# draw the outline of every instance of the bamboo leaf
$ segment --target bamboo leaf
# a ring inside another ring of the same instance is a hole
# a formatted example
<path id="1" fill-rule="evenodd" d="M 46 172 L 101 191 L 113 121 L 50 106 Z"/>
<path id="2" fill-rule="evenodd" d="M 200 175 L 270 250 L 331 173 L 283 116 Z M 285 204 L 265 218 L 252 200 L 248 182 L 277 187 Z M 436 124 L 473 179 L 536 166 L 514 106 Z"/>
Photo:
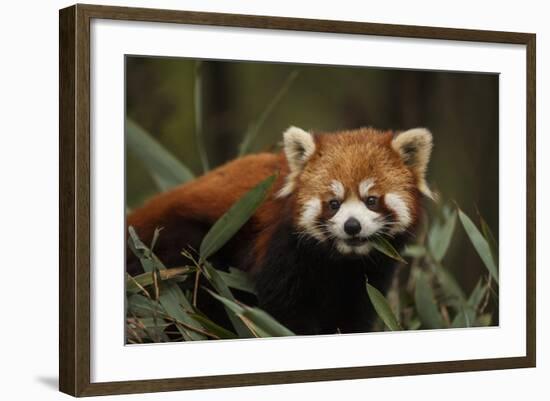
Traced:
<path id="1" fill-rule="evenodd" d="M 456 311 L 455 317 L 451 323 L 451 327 L 455 328 L 462 327 L 471 327 L 475 320 L 476 315 L 475 308 L 472 308 L 466 297 L 465 293 L 452 275 L 445 269 L 441 265 L 435 269 L 435 273 L 441 287 L 446 297 L 445 303 L 452 306 Z"/>
<path id="2" fill-rule="evenodd" d="M 370 242 L 376 250 L 384 254 L 389 257 L 398 261 L 406 264 L 407 262 L 403 259 L 399 253 L 388 240 L 382 237 L 376 237 L 370 241 Z"/>
<path id="3" fill-rule="evenodd" d="M 195 177 L 190 170 L 169 152 L 157 141 L 135 122 L 127 118 L 125 128 L 127 146 L 147 168 L 153 178 L 159 189 L 163 191 L 188 181 Z"/>
<path id="4" fill-rule="evenodd" d="M 454 328 L 472 327 L 474 325 L 476 317 L 476 313 L 474 309 L 467 305 L 461 308 L 451 323 L 451 327 Z"/>
<path id="5" fill-rule="evenodd" d="M 498 270 L 490 248 L 489 244 L 469 217 L 460 210 L 459 211 L 459 218 L 471 242 L 494 280 L 498 283 Z"/>
<path id="6" fill-rule="evenodd" d="M 269 337 L 294 336 L 295 334 L 276 320 L 262 309 L 254 307 L 249 307 L 243 304 L 239 304 L 234 301 L 208 290 L 211 295 L 242 320 L 252 325 L 253 331 L 261 337 Z"/>
<path id="7" fill-rule="evenodd" d="M 154 272 L 149 272 L 143 273 L 134 277 L 128 276 L 126 282 L 126 291 L 132 293 L 137 293 L 141 290 L 140 286 L 144 287 L 153 285 L 154 281 L 154 275 L 156 274 L 158 280 L 169 280 L 188 276 L 186 275 L 194 271 L 192 268 L 186 266 L 186 267 L 173 268 Z"/>
<path id="8" fill-rule="evenodd" d="M 466 297 L 462 289 L 454 277 L 442 266 L 438 266 L 434 271 L 438 281 L 440 285 L 447 298 L 447 302 L 451 305 L 455 306 L 456 309 L 460 309 L 463 308 L 466 302 Z"/>
<path id="9" fill-rule="evenodd" d="M 161 321 L 156 321 L 151 317 L 143 317 L 145 318 L 140 318 L 139 321 L 143 327 L 148 328 L 156 328 L 154 327 L 164 328 L 171 325 L 171 323 L 167 322 L 162 319 L 159 320 Z"/>
<path id="10" fill-rule="evenodd" d="M 257 136 L 261 128 L 271 113 L 287 92 L 299 73 L 298 71 L 292 71 L 277 93 L 268 104 L 256 121 L 252 122 L 246 132 L 242 142 L 239 148 L 239 156 L 242 156 L 250 151 L 251 146 L 254 140 Z"/>
<path id="11" fill-rule="evenodd" d="M 491 251 L 494 260 L 498 265 L 498 244 L 490 228 L 485 220 L 480 215 L 480 223 L 483 235 L 487 241 L 490 247 Z"/>
<path id="12" fill-rule="evenodd" d="M 228 287 L 254 294 L 256 294 L 255 286 L 250 277 L 247 273 L 241 270 L 234 268 L 230 267 L 228 272 L 217 270 L 221 277 Z"/>
<path id="13" fill-rule="evenodd" d="M 445 255 L 450 244 L 456 223 L 456 212 L 451 212 L 447 219 L 441 223 L 435 222 L 428 234 L 428 245 L 434 259 L 439 263 Z"/>
<path id="14" fill-rule="evenodd" d="M 276 176 L 272 175 L 260 183 L 248 192 L 231 207 L 211 228 L 203 239 L 200 248 L 200 254 L 201 260 L 205 260 L 220 249 L 226 242 L 232 238 L 254 213 L 264 200 L 268 192 L 275 180 Z"/>
<path id="15" fill-rule="evenodd" d="M 190 313 L 190 316 L 201 323 L 209 332 L 216 335 L 221 339 L 234 339 L 238 338 L 236 334 L 220 326 L 211 320 L 203 314 L 194 313 Z"/>
<path id="16" fill-rule="evenodd" d="M 492 316 L 490 313 L 486 313 L 479 316 L 476 322 L 476 326 L 481 327 L 486 327 L 491 326 L 492 322 Z"/>
<path id="17" fill-rule="evenodd" d="M 177 320 L 194 327 L 202 329 L 201 325 L 187 314 L 186 310 L 191 311 L 194 309 L 179 287 L 176 283 L 164 282 L 159 282 L 159 296 L 158 300 L 167 314 Z M 145 272 L 150 273 L 162 270 L 166 270 L 166 268 L 162 263 L 139 238 L 134 228 L 130 226 L 129 231 L 130 234 L 128 239 L 129 247 L 139 259 Z M 205 340 L 207 337 L 200 333 L 188 330 L 181 325 L 177 325 L 178 329 L 185 340 Z"/>
<path id="18" fill-rule="evenodd" d="M 159 318 L 136 318 L 128 318 L 126 323 L 127 339 L 135 338 L 140 342 L 143 340 L 157 342 L 170 341 L 164 331 L 170 324 Z"/>
<path id="19" fill-rule="evenodd" d="M 414 245 L 409 245 L 404 248 L 403 255 L 404 255 L 408 257 L 417 258 L 425 256 L 426 252 L 425 246 L 417 245 L 412 244 Z"/>
<path id="20" fill-rule="evenodd" d="M 421 326 L 421 321 L 417 318 L 413 318 L 409 323 L 408 331 L 409 330 L 416 330 L 420 328 Z"/>
<path id="21" fill-rule="evenodd" d="M 234 302 L 236 301 L 232 293 L 217 270 L 210 263 L 206 262 L 203 265 L 203 273 L 214 289 L 222 296 Z M 226 311 L 232 324 L 240 338 L 249 338 L 253 336 L 248 327 L 229 310 L 228 310 L 226 305 Z"/>
<path id="22" fill-rule="evenodd" d="M 194 79 L 195 77 L 194 88 L 194 101 L 195 133 L 195 137 L 197 145 L 197 150 L 199 154 L 203 169 L 203 173 L 209 171 L 209 164 L 207 154 L 204 146 L 202 122 L 203 122 L 202 103 L 202 68 L 203 66 L 202 61 L 198 60 L 195 64 Z"/>
<path id="23" fill-rule="evenodd" d="M 402 329 L 389 304 L 384 296 L 374 287 L 367 282 L 366 287 L 369 298 L 375 310 L 384 323 L 391 331 L 402 330 Z"/>
<path id="24" fill-rule="evenodd" d="M 126 298 L 126 306 L 130 314 L 134 314 L 139 317 L 151 317 L 154 315 L 155 311 L 160 309 L 156 303 L 144 296 L 139 294 L 132 294 Z"/>
<path id="25" fill-rule="evenodd" d="M 479 306 L 489 290 L 489 285 L 484 285 L 483 283 L 483 279 L 480 279 L 471 294 L 468 300 L 468 305 L 474 309 L 476 310 L 480 307 Z"/>
<path id="26" fill-rule="evenodd" d="M 245 312 L 243 316 L 248 319 L 257 327 L 265 333 L 264 337 L 296 336 L 293 332 L 280 323 L 265 311 L 259 308 L 255 307 L 245 307 Z"/>
<path id="27" fill-rule="evenodd" d="M 427 274 L 418 270 L 416 277 L 416 284 L 414 297 L 415 299 L 415 305 L 423 327 L 430 329 L 436 329 L 444 327 L 444 323 L 439 311 L 433 291 L 429 283 Z"/>
<path id="28" fill-rule="evenodd" d="M 480 320 L 481 316 L 477 316 L 479 306 L 489 290 L 489 285 L 483 284 L 483 280 L 480 279 L 467 301 L 457 315 L 453 321 L 452 327 L 465 327 L 480 326 Z M 481 319 L 482 323 L 488 319 L 485 317 Z M 489 322 L 492 315 L 489 314 Z"/>

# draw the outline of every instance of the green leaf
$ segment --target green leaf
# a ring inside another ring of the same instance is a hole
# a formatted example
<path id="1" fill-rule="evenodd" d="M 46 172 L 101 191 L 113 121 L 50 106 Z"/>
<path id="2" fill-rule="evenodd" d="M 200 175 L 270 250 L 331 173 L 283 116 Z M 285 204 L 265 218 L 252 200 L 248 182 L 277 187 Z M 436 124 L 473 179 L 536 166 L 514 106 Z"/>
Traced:
<path id="1" fill-rule="evenodd" d="M 164 310 L 157 304 L 146 297 L 142 295 L 138 294 L 132 294 L 126 298 L 126 304 L 129 314 L 134 314 L 139 317 L 152 317 L 155 313 L 155 311 L 160 311 L 164 312 Z"/>
<path id="2" fill-rule="evenodd" d="M 199 154 L 203 169 L 203 173 L 209 171 L 209 164 L 207 154 L 204 145 L 202 123 L 203 123 L 202 102 L 202 61 L 198 60 L 195 62 L 194 81 L 194 107 L 195 135 L 197 146 L 197 150 Z"/>
<path id="3" fill-rule="evenodd" d="M 489 244 L 469 217 L 460 210 L 459 211 L 459 218 L 471 242 L 494 280 L 498 283 L 498 270 L 490 248 Z"/>
<path id="4" fill-rule="evenodd" d="M 467 305 L 466 305 L 460 309 L 455 317 L 452 322 L 451 325 L 452 328 L 458 328 L 471 327 L 474 325 L 476 317 L 476 313 L 474 309 Z"/>
<path id="5" fill-rule="evenodd" d="M 456 316 L 452 323 L 452 327 L 471 327 L 476 325 L 479 326 L 479 320 L 481 316 L 477 316 L 479 306 L 489 290 L 489 285 L 483 285 L 483 279 L 480 279 L 467 301 Z"/>
<path id="6" fill-rule="evenodd" d="M 370 242 L 376 250 L 398 261 L 406 264 L 407 262 L 403 259 L 399 253 L 388 240 L 382 237 L 378 236 L 378 237 L 373 238 Z"/>
<path id="7" fill-rule="evenodd" d="M 231 267 L 230 267 L 228 272 L 217 270 L 221 277 L 228 287 L 254 294 L 256 294 L 255 286 L 250 277 L 247 273 L 241 270 Z"/>
<path id="8" fill-rule="evenodd" d="M 277 93 L 260 115 L 257 120 L 250 124 L 246 132 L 242 142 L 239 148 L 239 156 L 242 156 L 249 151 L 254 140 L 257 136 L 261 128 L 271 113 L 286 93 L 298 75 L 299 71 L 292 71 Z"/>
<path id="9" fill-rule="evenodd" d="M 143 317 L 145 318 L 140 318 L 139 321 L 145 328 L 156 328 L 154 327 L 164 328 L 171 325 L 173 323 L 164 321 L 164 319 L 159 319 L 156 321 L 151 317 Z"/>
<path id="10" fill-rule="evenodd" d="M 445 255 L 449 246 L 454 230 L 456 223 L 456 213 L 452 212 L 442 223 L 435 221 L 432 227 L 428 234 L 428 244 L 431 254 L 436 261 L 440 262 Z"/>
<path id="11" fill-rule="evenodd" d="M 264 200 L 268 192 L 275 180 L 276 176 L 272 175 L 260 183 L 248 192 L 231 207 L 211 228 L 203 239 L 200 246 L 200 254 L 201 260 L 205 260 L 221 248 L 226 242 L 230 240 L 249 219 Z"/>
<path id="12" fill-rule="evenodd" d="M 127 118 L 125 128 L 127 146 L 147 168 L 154 180 L 160 190 L 164 191 L 195 178 L 190 170 L 169 152 L 165 148 L 143 129 L 132 120 Z"/>
<path id="13" fill-rule="evenodd" d="M 441 266 L 439 266 L 434 269 L 435 274 L 440 285 L 442 289 L 445 294 L 447 303 L 453 306 L 457 309 L 463 308 L 466 302 L 466 297 L 462 289 L 454 277 L 446 269 Z"/>
<path id="14" fill-rule="evenodd" d="M 408 256 L 406 257 L 419 258 L 425 256 L 426 252 L 426 250 L 424 246 L 418 245 L 413 245 L 415 244 L 411 245 L 407 245 L 403 251 L 403 255 Z"/>
<path id="15" fill-rule="evenodd" d="M 129 318 L 126 323 L 127 339 L 132 339 L 137 337 L 142 340 L 157 342 L 165 341 L 169 341 L 169 339 L 163 331 L 171 324 L 165 322 L 164 319 L 147 317 L 147 318 Z"/>
<path id="16" fill-rule="evenodd" d="M 234 339 L 238 338 L 236 334 L 220 326 L 211 320 L 203 314 L 195 313 L 190 313 L 190 316 L 201 323 L 207 330 L 209 332 L 217 336 L 221 339 Z"/>
<path id="17" fill-rule="evenodd" d="M 492 322 L 492 315 L 489 313 L 485 313 L 487 314 L 480 315 L 477 320 L 476 325 L 479 327 L 484 327 L 491 326 Z"/>
<path id="18" fill-rule="evenodd" d="M 245 307 L 245 312 L 243 316 L 249 319 L 255 326 L 263 331 L 265 337 L 295 336 L 295 333 L 294 333 L 283 325 L 262 309 L 255 307 L 251 308 L 249 307 Z"/>
<path id="19" fill-rule="evenodd" d="M 209 291 L 210 294 L 219 301 L 227 308 L 237 316 L 252 325 L 253 331 L 260 337 L 269 337 L 292 336 L 296 335 L 263 310 L 255 307 L 249 307 L 245 305 L 236 303 L 235 301 Z"/>
<path id="20" fill-rule="evenodd" d="M 159 298 L 158 300 L 164 309 L 166 314 L 177 320 L 202 330 L 200 323 L 190 317 L 186 311 L 192 311 L 193 307 L 183 293 L 180 288 L 176 283 L 161 281 L 159 284 Z M 130 234 L 128 239 L 129 247 L 139 259 L 145 272 L 150 273 L 160 270 L 166 270 L 166 268 L 162 263 L 139 238 L 134 228 L 130 226 L 129 231 Z M 181 325 L 177 325 L 178 329 L 185 340 L 203 340 L 208 338 L 202 334 L 186 329 Z"/>
<path id="21" fill-rule="evenodd" d="M 444 323 L 439 311 L 437 303 L 432 289 L 429 282 L 428 277 L 423 271 L 418 271 L 416 276 L 415 299 L 415 305 L 423 327 L 430 329 L 438 329 L 444 327 Z"/>
<path id="22" fill-rule="evenodd" d="M 413 318 L 409 323 L 408 331 L 409 330 L 416 330 L 420 328 L 421 326 L 421 321 L 417 318 Z"/>
<path id="23" fill-rule="evenodd" d="M 136 256 L 141 260 L 143 258 L 150 258 L 151 252 L 149 248 L 142 242 L 138 235 L 133 226 L 128 227 L 129 236 L 128 243 L 134 252 L 135 253 L 137 252 Z"/>
<path id="24" fill-rule="evenodd" d="M 402 330 L 402 329 L 389 304 L 385 297 L 374 287 L 367 282 L 366 287 L 369 298 L 375 310 L 384 323 L 391 331 Z"/>
<path id="25" fill-rule="evenodd" d="M 494 261 L 498 264 L 498 244 L 490 228 L 485 220 L 480 215 L 480 220 L 482 233 L 485 238 L 489 244 Z"/>
<path id="26" fill-rule="evenodd" d="M 234 302 L 236 301 L 232 293 L 223 279 L 218 270 L 213 267 L 210 263 L 206 262 L 203 265 L 203 273 L 214 289 L 222 296 Z M 253 336 L 248 327 L 229 310 L 226 307 L 226 311 L 232 324 L 240 338 L 249 338 Z"/>
<path id="27" fill-rule="evenodd" d="M 187 274 L 194 272 L 194 269 L 187 267 L 182 267 L 178 268 L 173 268 L 164 270 L 160 270 L 156 272 L 148 272 L 135 276 L 127 276 L 126 285 L 126 292 L 137 293 L 141 291 L 141 287 L 145 287 L 150 286 L 154 284 L 154 275 L 157 274 L 157 280 L 161 281 L 168 280 L 177 279 L 182 277 L 187 277 Z"/>
<path id="28" fill-rule="evenodd" d="M 453 307 L 456 311 L 455 317 L 451 323 L 451 327 L 455 328 L 462 327 L 471 327 L 475 321 L 476 315 L 476 310 L 469 303 L 463 290 L 453 276 L 445 269 L 441 265 L 435 269 L 435 273 L 441 287 L 446 296 L 445 303 Z"/>
<path id="29" fill-rule="evenodd" d="M 489 285 L 483 285 L 483 279 L 480 279 L 471 294 L 468 300 L 468 305 L 476 311 L 489 290 Z"/>

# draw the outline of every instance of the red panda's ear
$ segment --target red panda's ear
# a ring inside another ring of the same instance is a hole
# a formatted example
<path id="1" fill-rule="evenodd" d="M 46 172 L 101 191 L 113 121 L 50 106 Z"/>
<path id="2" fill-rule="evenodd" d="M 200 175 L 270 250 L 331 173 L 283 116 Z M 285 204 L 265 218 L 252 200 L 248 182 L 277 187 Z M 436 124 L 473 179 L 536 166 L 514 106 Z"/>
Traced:
<path id="1" fill-rule="evenodd" d="M 434 199 L 434 195 L 428 186 L 425 178 L 428 164 L 430 159 L 432 148 L 432 135 L 430 131 L 424 128 L 415 128 L 400 133 L 395 136 L 392 141 L 392 146 L 401 156 L 405 164 L 416 176 L 419 190 L 429 198 Z"/>
<path id="2" fill-rule="evenodd" d="M 296 180 L 307 162 L 315 152 L 316 148 L 315 142 L 313 135 L 297 127 L 292 126 L 283 133 L 284 150 L 290 171 L 286 178 L 285 183 L 276 196 L 283 198 L 291 194 L 294 189 Z"/>
<path id="3" fill-rule="evenodd" d="M 309 133 L 299 128 L 292 126 L 285 131 L 283 135 L 284 141 L 284 150 L 289 166 L 291 173 L 298 173 L 302 170 L 304 166 L 314 153 L 316 148 L 315 142 L 313 136 Z"/>

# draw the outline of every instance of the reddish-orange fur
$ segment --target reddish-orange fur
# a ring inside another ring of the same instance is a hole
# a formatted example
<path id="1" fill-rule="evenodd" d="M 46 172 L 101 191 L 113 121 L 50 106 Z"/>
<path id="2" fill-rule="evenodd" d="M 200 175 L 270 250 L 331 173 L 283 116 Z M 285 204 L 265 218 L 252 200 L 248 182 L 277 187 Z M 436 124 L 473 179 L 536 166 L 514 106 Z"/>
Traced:
<path id="1" fill-rule="evenodd" d="M 188 218 L 213 223 L 220 217 L 242 196 L 261 181 L 271 175 L 279 171 L 282 177 L 287 169 L 282 154 L 263 153 L 248 156 L 231 161 L 192 181 L 167 192 L 158 195 L 136 210 L 129 215 L 127 221 L 128 226 L 133 226 L 144 241 L 150 241 L 155 228 L 165 226 L 173 221 Z M 268 205 L 273 206 L 277 203 L 269 202 L 257 212 L 260 220 L 264 220 L 270 213 Z M 280 185 L 281 177 L 274 187 Z"/>
<path id="2" fill-rule="evenodd" d="M 418 201 L 415 189 L 416 182 L 414 176 L 391 146 L 391 141 L 394 135 L 392 131 L 381 132 L 371 128 L 363 128 L 353 131 L 346 131 L 330 134 L 315 135 L 316 151 L 297 180 L 296 190 L 288 198 L 280 199 L 275 195 L 282 187 L 289 172 L 288 164 L 283 153 L 263 153 L 235 159 L 192 181 L 155 197 L 129 215 L 126 224 L 134 227 L 142 240 L 149 244 L 155 228 L 165 226 L 160 238 L 161 242 L 175 234 L 169 230 L 177 230 L 177 221 L 193 220 L 211 225 L 220 217 L 242 196 L 261 181 L 271 175 L 277 173 L 278 178 L 266 200 L 243 230 L 254 243 L 254 259 L 260 262 L 282 213 L 291 211 L 295 218 L 300 206 L 311 196 L 318 196 L 324 199 L 331 196 L 327 189 L 333 179 L 343 182 L 347 192 L 356 193 L 358 183 L 367 177 L 376 177 L 375 191 L 381 194 L 390 191 L 398 193 L 406 200 L 415 221 L 418 211 Z M 179 246 L 182 250 L 188 245 L 180 242 Z"/>

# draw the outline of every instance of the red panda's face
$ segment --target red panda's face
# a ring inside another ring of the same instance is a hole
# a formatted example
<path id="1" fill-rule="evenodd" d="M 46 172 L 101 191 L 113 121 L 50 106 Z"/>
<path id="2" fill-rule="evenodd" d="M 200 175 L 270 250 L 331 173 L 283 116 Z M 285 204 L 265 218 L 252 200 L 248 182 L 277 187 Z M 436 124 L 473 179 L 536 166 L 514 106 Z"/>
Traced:
<path id="1" fill-rule="evenodd" d="M 291 128 L 285 134 L 285 151 L 290 170 L 285 187 L 280 191 L 279 196 L 296 195 L 296 205 L 294 223 L 299 233 L 333 245 L 336 250 L 345 255 L 366 255 L 371 249 L 371 241 L 380 236 L 391 238 L 408 230 L 416 222 L 420 192 L 432 196 L 424 180 L 425 172 L 431 149 L 431 134 L 425 129 L 410 130 L 395 136 L 390 132 L 383 132 L 367 129 L 314 136 L 297 128 Z"/>

